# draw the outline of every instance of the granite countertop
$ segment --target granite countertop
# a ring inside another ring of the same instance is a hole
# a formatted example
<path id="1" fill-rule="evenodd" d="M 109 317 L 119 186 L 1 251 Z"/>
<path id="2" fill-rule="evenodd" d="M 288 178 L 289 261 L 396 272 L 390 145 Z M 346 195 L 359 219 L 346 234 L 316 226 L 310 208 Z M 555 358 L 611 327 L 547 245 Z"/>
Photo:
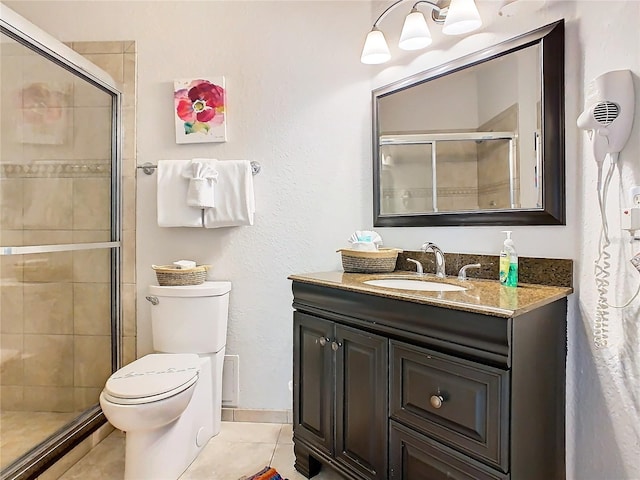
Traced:
<path id="1" fill-rule="evenodd" d="M 347 273 L 340 271 L 323 272 L 291 275 L 289 279 L 298 282 L 307 283 L 372 295 L 423 304 L 507 318 L 520 315 L 567 296 L 573 293 L 573 288 L 530 284 L 519 284 L 517 288 L 501 286 L 497 280 L 474 279 L 460 281 L 455 277 L 438 278 L 431 273 L 419 277 L 414 273 L 404 271 L 382 274 Z M 403 278 L 420 279 L 428 281 L 439 281 L 467 287 L 466 291 L 445 291 L 439 292 L 404 290 L 368 285 L 363 281 L 386 278 Z"/>

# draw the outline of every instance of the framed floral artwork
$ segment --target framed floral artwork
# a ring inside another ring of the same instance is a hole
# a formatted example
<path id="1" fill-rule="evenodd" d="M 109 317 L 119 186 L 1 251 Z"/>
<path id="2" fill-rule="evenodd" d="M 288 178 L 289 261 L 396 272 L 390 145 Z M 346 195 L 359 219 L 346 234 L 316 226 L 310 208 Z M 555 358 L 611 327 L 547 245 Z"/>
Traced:
<path id="1" fill-rule="evenodd" d="M 176 138 L 176 143 L 180 144 L 193 143 L 226 142 L 226 94 L 224 76 L 205 79 L 201 78 L 185 80 L 174 80 L 174 103 Z"/>

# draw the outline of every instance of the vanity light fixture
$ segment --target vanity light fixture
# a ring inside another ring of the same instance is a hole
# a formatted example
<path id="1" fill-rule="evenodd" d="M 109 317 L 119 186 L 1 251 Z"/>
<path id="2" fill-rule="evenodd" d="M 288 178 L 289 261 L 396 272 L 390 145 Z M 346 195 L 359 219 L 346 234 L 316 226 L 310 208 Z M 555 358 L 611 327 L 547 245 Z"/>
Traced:
<path id="1" fill-rule="evenodd" d="M 432 43 L 431 34 L 424 15 L 416 8 L 421 4 L 426 4 L 432 9 L 431 16 L 433 21 L 438 24 L 443 24 L 443 33 L 447 35 L 460 35 L 471 32 L 480 28 L 482 22 L 474 0 L 442 0 L 437 3 L 425 0 L 419 0 L 414 2 L 412 9 L 405 19 L 399 42 L 399 47 L 404 50 L 415 50 L 424 48 Z M 388 61 L 391 57 L 384 34 L 378 28 L 378 24 L 388 13 L 406 0 L 398 0 L 385 9 L 375 21 L 371 30 L 366 38 L 361 57 L 361 62 L 365 64 L 380 64 Z"/>

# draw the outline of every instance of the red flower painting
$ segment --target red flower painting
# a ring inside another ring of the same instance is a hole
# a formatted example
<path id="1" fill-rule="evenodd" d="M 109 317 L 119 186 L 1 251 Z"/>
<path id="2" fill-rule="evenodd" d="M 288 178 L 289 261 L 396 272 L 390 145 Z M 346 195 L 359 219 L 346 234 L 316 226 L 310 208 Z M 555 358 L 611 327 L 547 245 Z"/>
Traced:
<path id="1" fill-rule="evenodd" d="M 225 119 L 226 97 L 223 79 L 217 82 L 212 80 L 196 79 L 197 80 L 176 81 L 174 95 L 176 118 L 176 131 L 178 143 L 187 143 L 213 141 L 225 141 Z"/>

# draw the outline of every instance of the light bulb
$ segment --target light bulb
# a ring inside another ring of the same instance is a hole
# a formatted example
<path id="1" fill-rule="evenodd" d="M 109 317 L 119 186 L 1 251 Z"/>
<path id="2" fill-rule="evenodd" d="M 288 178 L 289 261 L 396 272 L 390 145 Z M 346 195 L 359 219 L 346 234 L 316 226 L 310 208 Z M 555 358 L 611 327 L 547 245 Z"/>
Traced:
<path id="1" fill-rule="evenodd" d="M 474 0 L 451 0 L 450 4 L 443 28 L 443 33 L 447 35 L 459 35 L 471 32 L 478 29 L 482 26 L 482 21 Z"/>
<path id="2" fill-rule="evenodd" d="M 389 60 L 391 56 L 383 33 L 375 27 L 367 34 L 361 57 L 361 62 L 365 64 L 380 64 Z"/>
<path id="3" fill-rule="evenodd" d="M 399 47 L 404 50 L 417 50 L 426 47 L 432 43 L 432 38 L 423 14 L 414 7 L 405 19 L 400 38 Z"/>

